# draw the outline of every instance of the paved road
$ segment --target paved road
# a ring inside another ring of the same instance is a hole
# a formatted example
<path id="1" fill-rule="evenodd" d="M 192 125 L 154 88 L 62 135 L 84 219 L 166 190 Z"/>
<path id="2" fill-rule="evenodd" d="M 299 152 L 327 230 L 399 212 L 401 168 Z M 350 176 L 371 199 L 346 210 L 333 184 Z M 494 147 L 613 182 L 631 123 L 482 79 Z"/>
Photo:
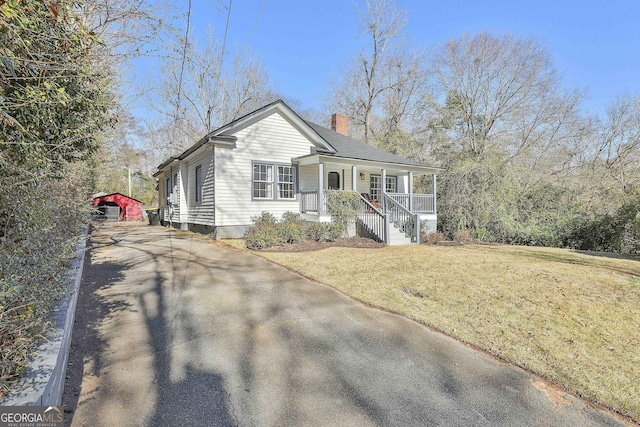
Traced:
<path id="1" fill-rule="evenodd" d="M 622 425 L 616 418 L 556 389 L 524 371 L 499 362 L 406 319 L 366 307 L 321 284 L 314 283 L 258 257 L 225 247 L 221 244 L 158 227 L 107 226 L 93 231 L 82 285 L 64 401 L 67 423 L 78 426 L 227 426 L 335 425 L 350 426 L 387 425 L 410 426 L 579 426 Z"/>

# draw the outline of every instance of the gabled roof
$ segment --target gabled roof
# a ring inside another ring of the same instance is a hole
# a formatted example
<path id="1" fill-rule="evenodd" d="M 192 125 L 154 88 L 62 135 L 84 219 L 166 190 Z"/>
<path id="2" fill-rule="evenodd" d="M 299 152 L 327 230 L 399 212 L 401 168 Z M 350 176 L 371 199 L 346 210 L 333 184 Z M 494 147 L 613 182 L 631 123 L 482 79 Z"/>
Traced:
<path id="1" fill-rule="evenodd" d="M 413 161 L 396 155 L 379 149 L 316 124 L 311 122 L 305 122 L 319 134 L 334 148 L 335 153 L 322 153 L 334 157 L 363 160 L 387 163 L 392 163 L 422 167 L 423 165 Z"/>
<path id="2" fill-rule="evenodd" d="M 102 194 L 98 196 L 94 196 L 92 200 L 95 202 L 95 200 L 98 200 L 103 199 L 109 201 L 108 199 L 112 199 L 116 197 L 119 198 L 124 198 L 135 201 L 141 203 L 143 203 L 141 201 L 132 197 L 123 194 L 118 192 L 114 193 L 108 194 Z"/>
<path id="3" fill-rule="evenodd" d="M 207 134 L 195 144 L 177 156 L 172 156 L 159 166 L 155 176 L 159 175 L 161 170 L 169 166 L 172 162 L 182 160 L 207 143 L 226 146 L 232 145 L 236 140 L 235 133 L 251 125 L 276 112 L 280 113 L 286 120 L 314 144 L 318 154 L 332 157 L 411 166 L 421 168 L 426 168 L 426 166 L 402 157 L 384 151 L 363 143 L 311 122 L 305 121 L 282 100 L 277 100 L 239 118 Z M 435 170 L 439 168 L 430 168 Z"/>

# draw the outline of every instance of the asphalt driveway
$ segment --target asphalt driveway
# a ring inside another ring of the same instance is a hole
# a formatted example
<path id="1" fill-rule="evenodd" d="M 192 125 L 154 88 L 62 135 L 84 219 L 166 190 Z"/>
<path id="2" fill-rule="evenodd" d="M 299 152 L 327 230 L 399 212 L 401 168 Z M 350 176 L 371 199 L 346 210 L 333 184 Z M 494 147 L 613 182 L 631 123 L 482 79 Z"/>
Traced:
<path id="1" fill-rule="evenodd" d="M 93 230 L 81 287 L 63 404 L 67 424 L 93 426 L 227 426 L 333 425 L 464 426 L 577 426 L 623 425 L 619 419 L 553 387 L 522 370 L 500 362 L 404 318 L 366 307 L 328 287 L 308 280 L 259 258 L 192 234 L 158 227 L 111 225 Z"/>

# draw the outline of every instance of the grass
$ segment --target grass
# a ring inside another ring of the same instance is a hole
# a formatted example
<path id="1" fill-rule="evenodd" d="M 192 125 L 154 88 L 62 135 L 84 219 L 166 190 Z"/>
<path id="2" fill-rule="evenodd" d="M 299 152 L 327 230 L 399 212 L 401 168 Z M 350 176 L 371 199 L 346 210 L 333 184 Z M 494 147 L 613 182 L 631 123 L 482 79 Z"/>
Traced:
<path id="1" fill-rule="evenodd" d="M 377 249 L 332 248 L 309 253 L 253 252 L 305 276 L 329 285 L 360 301 L 404 315 L 531 371 L 585 398 L 640 421 L 640 258 L 611 257 L 552 248 L 477 245 L 441 246 L 412 245 Z M 244 241 L 227 241 L 231 246 L 244 249 Z"/>

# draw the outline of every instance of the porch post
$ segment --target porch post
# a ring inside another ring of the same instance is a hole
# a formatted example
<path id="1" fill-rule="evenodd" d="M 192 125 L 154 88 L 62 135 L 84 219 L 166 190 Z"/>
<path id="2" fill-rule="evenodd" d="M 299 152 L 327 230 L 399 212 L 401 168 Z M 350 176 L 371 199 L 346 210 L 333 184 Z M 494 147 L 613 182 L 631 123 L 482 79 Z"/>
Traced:
<path id="1" fill-rule="evenodd" d="M 387 212 L 385 200 L 384 195 L 385 192 L 386 194 L 386 169 L 382 168 L 381 171 L 380 196 L 383 209 L 383 213 Z"/>
<path id="2" fill-rule="evenodd" d="M 352 165 L 352 189 L 355 193 L 357 190 L 357 169 L 355 165 Z"/>
<path id="3" fill-rule="evenodd" d="M 433 203 L 433 209 L 435 215 L 436 213 L 436 186 L 436 174 L 432 174 L 432 183 Z"/>
<path id="4" fill-rule="evenodd" d="M 409 197 L 408 204 L 408 208 L 410 212 L 413 212 L 413 172 L 409 171 L 411 172 L 408 172 L 408 191 Z"/>
<path id="5" fill-rule="evenodd" d="M 317 194 L 318 200 L 318 215 L 324 214 L 324 181 L 323 183 L 324 172 L 323 163 L 318 163 L 318 190 Z"/>

